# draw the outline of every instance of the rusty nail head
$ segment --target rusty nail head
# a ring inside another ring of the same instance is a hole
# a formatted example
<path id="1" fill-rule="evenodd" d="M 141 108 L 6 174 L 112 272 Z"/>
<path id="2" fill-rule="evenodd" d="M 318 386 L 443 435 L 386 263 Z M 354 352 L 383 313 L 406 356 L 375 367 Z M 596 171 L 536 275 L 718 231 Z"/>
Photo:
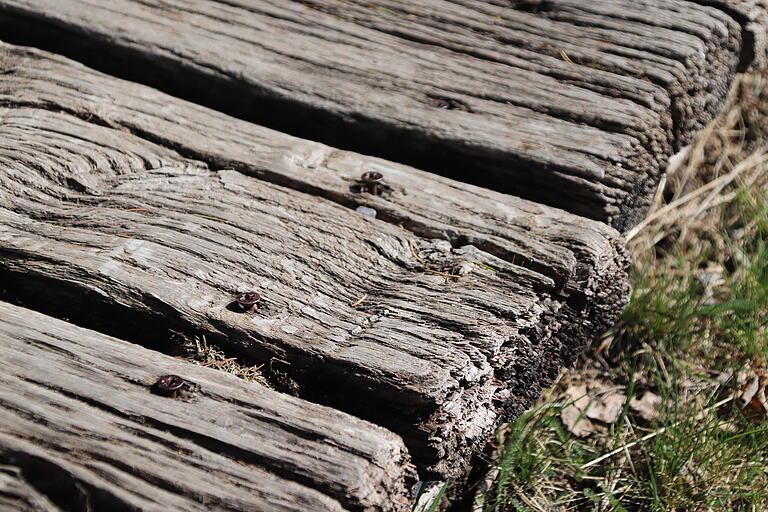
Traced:
<path id="1" fill-rule="evenodd" d="M 359 188 L 359 192 L 367 191 L 369 193 L 375 195 L 381 195 L 384 190 L 388 188 L 383 182 L 383 174 L 375 171 L 369 171 L 362 174 L 359 181 L 362 185 Z"/>
<path id="2" fill-rule="evenodd" d="M 163 394 L 171 397 L 175 397 L 178 391 L 183 388 L 186 384 L 185 380 L 181 377 L 177 375 L 164 375 L 159 378 L 155 384 L 155 387 Z"/>
<path id="3" fill-rule="evenodd" d="M 383 179 L 383 174 L 379 172 L 374 171 L 370 171 L 362 174 L 360 180 L 366 183 L 380 183 Z"/>
<path id="4" fill-rule="evenodd" d="M 246 311 L 252 309 L 261 299 L 261 295 L 256 292 L 242 292 L 237 295 L 235 299 L 238 304 Z"/>

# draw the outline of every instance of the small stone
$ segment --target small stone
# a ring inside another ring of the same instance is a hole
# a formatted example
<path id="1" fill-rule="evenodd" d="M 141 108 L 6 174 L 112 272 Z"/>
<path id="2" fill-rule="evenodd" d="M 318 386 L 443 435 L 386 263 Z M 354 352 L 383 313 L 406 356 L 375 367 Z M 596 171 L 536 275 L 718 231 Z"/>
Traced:
<path id="1" fill-rule="evenodd" d="M 375 219 L 377 214 L 377 210 L 368 207 L 362 206 L 358 206 L 355 211 L 358 213 L 367 217 L 373 218 Z"/>

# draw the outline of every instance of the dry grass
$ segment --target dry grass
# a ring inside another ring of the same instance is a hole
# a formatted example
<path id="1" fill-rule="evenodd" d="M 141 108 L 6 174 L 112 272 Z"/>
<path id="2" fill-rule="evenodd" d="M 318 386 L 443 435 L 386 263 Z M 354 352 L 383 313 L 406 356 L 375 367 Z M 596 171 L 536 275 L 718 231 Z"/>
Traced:
<path id="1" fill-rule="evenodd" d="M 768 510 L 768 428 L 765 390 L 768 380 L 768 191 L 768 76 L 744 74 L 737 79 L 722 116 L 701 132 L 692 146 L 676 158 L 646 220 L 628 234 L 628 244 L 634 260 L 635 293 L 618 326 L 572 370 L 567 371 L 528 414 L 499 431 L 486 492 L 476 492 L 475 510 L 487 512 L 530 511 L 667 511 Z M 592 409 L 611 393 L 624 397 L 622 408 L 607 420 Z M 652 417 L 644 416 L 633 405 L 646 392 L 660 401 Z M 576 422 L 590 421 L 579 437 L 563 412 L 587 401 Z"/>
<path id="2" fill-rule="evenodd" d="M 176 357 L 183 358 L 196 364 L 232 374 L 244 380 L 251 382 L 257 382 L 263 385 L 270 386 L 263 370 L 263 365 L 250 365 L 241 361 L 236 357 L 228 357 L 225 352 L 218 347 L 207 342 L 205 336 L 197 337 L 189 337 L 180 333 L 176 333 Z"/>
<path id="3" fill-rule="evenodd" d="M 627 234 L 628 245 L 635 261 L 645 264 L 648 260 L 662 257 L 671 246 L 675 249 L 696 248 L 702 244 L 709 244 L 718 249 L 723 249 L 722 228 L 728 228 L 733 214 L 732 205 L 739 190 L 745 187 L 765 187 L 768 176 L 768 75 L 754 74 L 738 75 L 721 116 L 702 130 L 692 145 L 672 159 L 665 182 L 660 188 L 653 205 L 645 220 Z"/>
<path id="4" fill-rule="evenodd" d="M 171 352 L 175 356 L 192 362 L 196 364 L 232 374 L 246 381 L 255 382 L 275 390 L 295 396 L 299 396 L 301 390 L 299 385 L 285 370 L 287 362 L 273 357 L 264 364 L 254 365 L 241 358 L 228 356 L 221 348 L 208 342 L 204 336 L 188 336 L 182 333 L 176 333 L 173 342 L 174 348 Z"/>

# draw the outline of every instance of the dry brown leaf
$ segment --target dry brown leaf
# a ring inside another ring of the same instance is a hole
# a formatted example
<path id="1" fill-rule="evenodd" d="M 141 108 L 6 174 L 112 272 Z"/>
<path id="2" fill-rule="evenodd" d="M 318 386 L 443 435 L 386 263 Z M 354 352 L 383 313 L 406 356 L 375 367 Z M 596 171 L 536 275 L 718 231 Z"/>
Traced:
<path id="1" fill-rule="evenodd" d="M 768 371 L 763 367 L 759 366 L 748 372 L 740 372 L 738 378 L 739 388 L 736 393 L 737 403 L 747 418 L 757 420 L 761 420 L 768 417 L 768 401 L 766 398 L 766 387 L 768 387 Z"/>
<path id="2" fill-rule="evenodd" d="M 568 387 L 565 393 L 575 407 L 582 411 L 584 410 L 589 403 L 590 400 L 587 391 L 586 385 L 572 385 Z"/>
<path id="3" fill-rule="evenodd" d="M 613 423 L 618 420 L 626 400 L 626 396 L 622 394 L 611 392 L 612 393 L 602 394 L 593 399 L 586 410 L 587 417 L 606 423 Z"/>
<path id="4" fill-rule="evenodd" d="M 740 404 L 742 408 L 747 406 L 753 399 L 759 390 L 760 380 L 758 376 L 754 376 L 746 382 L 744 386 L 741 388 L 740 393 L 738 399 Z"/>
<path id="5" fill-rule="evenodd" d="M 734 371 L 731 369 L 727 369 L 727 370 L 720 372 L 716 378 L 716 381 L 721 384 L 724 384 L 734 378 Z"/>
<path id="6" fill-rule="evenodd" d="M 561 420 L 568 430 L 574 435 L 581 438 L 586 437 L 593 433 L 596 429 L 594 424 L 587 418 L 583 415 L 583 411 L 573 405 L 569 405 L 562 410 L 560 414 Z"/>
<path id="7" fill-rule="evenodd" d="M 584 410 L 589 403 L 589 398 L 587 395 L 587 387 L 582 384 L 578 385 L 571 385 L 566 389 L 565 394 L 571 403 L 562 410 L 560 416 L 563 423 L 572 434 L 578 437 L 586 437 L 595 431 L 595 426 L 589 419 L 584 416 Z"/>
<path id="8" fill-rule="evenodd" d="M 595 420 L 605 423 L 612 423 L 616 421 L 621 413 L 626 397 L 622 394 L 611 391 L 606 391 L 607 387 L 598 381 L 590 381 L 591 392 L 589 392 L 586 384 L 571 385 L 565 390 L 565 395 L 570 399 L 571 403 L 561 411 L 561 420 L 569 431 L 578 437 L 586 437 L 600 428 L 589 419 Z"/>
<path id="9" fill-rule="evenodd" d="M 630 410 L 637 415 L 647 421 L 655 421 L 659 417 L 658 409 L 662 402 L 661 397 L 650 391 L 646 391 L 639 399 L 633 397 L 630 402 Z"/>

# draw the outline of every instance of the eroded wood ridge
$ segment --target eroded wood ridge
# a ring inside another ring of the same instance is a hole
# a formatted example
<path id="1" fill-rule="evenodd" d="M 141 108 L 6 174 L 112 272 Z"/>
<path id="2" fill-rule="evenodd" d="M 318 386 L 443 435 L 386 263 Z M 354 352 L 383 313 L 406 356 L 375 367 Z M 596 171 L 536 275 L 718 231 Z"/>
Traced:
<path id="1" fill-rule="evenodd" d="M 723 11 L 683 1 L 557 0 L 535 13 L 513 9 L 508 1 L 429 0 L 422 2 L 357 0 L 301 2 L 281 0 L 169 1 L 4 0 L 0 3 L 2 32 L 8 40 L 54 49 L 121 76 L 145 82 L 193 100 L 296 135 L 408 163 L 443 174 L 561 207 L 624 229 L 634 224 L 645 210 L 669 155 L 717 112 L 739 59 L 740 26 Z"/>
<path id="2" fill-rule="evenodd" d="M 409 511 L 409 486 L 413 474 L 403 442 L 391 432 L 335 410 L 305 402 L 219 372 L 194 365 L 0 301 L 0 493 L 0 509 L 19 511 L 99 510 L 268 511 Z M 154 382 L 164 374 L 177 374 L 190 383 L 189 392 L 174 399 L 151 392 Z"/>
<path id="3" fill-rule="evenodd" d="M 121 325 L 137 341 L 150 334 L 131 324 L 154 324 L 207 333 L 260 360 L 280 359 L 308 396 L 385 425 L 402 435 L 425 476 L 454 476 L 501 419 L 521 412 L 583 343 L 612 322 L 627 298 L 626 262 L 618 234 L 604 225 L 526 201 L 443 179 L 409 168 L 299 140 L 174 99 L 150 89 L 104 76 L 60 57 L 6 45 L 2 47 L 0 181 L 0 272 L 11 293 L 43 307 L 54 305 L 75 321 L 93 324 L 101 312 L 120 311 Z M 349 190 L 363 170 L 378 169 L 389 179 L 393 189 L 380 197 Z M 256 312 L 245 314 L 231 307 L 234 293 L 251 289 L 265 295 Z M 365 217 L 348 208 L 360 203 L 375 208 L 386 222 Z M 319 194 L 334 202 L 246 176 L 250 174 Z M 93 314 L 78 319 L 74 312 L 87 304 Z M 42 288 L 51 301 L 35 301 Z"/>
<path id="4" fill-rule="evenodd" d="M 763 71 L 768 69 L 768 0 L 688 0 L 699 4 L 714 7 L 722 10 L 741 24 L 743 32 L 743 40 L 740 65 L 739 71 Z"/>

